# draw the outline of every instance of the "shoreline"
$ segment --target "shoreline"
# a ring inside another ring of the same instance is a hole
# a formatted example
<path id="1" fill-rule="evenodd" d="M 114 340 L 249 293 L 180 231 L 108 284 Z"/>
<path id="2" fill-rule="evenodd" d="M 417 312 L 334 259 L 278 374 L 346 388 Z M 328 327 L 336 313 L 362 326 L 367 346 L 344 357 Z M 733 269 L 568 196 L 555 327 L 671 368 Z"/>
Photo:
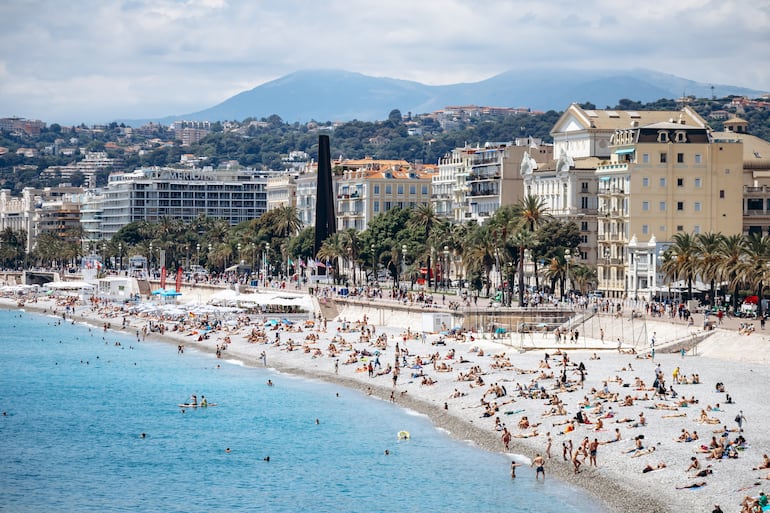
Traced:
<path id="1" fill-rule="evenodd" d="M 466 383 L 454 380 L 457 372 L 441 373 L 429 371 L 429 375 L 439 380 L 435 385 L 423 385 L 404 376 L 395 389 L 395 403 L 427 416 L 435 427 L 447 431 L 452 438 L 470 443 L 483 450 L 513 455 L 520 454 L 530 458 L 545 451 L 545 431 L 553 432 L 552 459 L 546 462 L 546 472 L 569 486 L 580 488 L 596 498 L 612 513 L 688 511 L 710 511 L 717 497 L 725 512 L 739 511 L 738 503 L 745 494 L 758 494 L 762 487 L 742 491 L 747 476 L 719 475 L 723 486 L 705 487 L 704 491 L 676 490 L 673 485 L 691 482 L 683 471 L 690 459 L 667 449 L 685 449 L 684 443 L 664 448 L 659 441 L 657 454 L 633 460 L 618 455 L 614 444 L 604 445 L 599 450 L 599 467 L 595 469 L 586 465 L 581 473 L 574 475 L 571 462 L 561 460 L 561 441 L 575 439 L 576 447 L 583 436 L 605 440 L 612 433 L 588 431 L 581 426 L 571 435 L 557 434 L 558 427 L 546 427 L 554 417 L 540 417 L 536 411 L 543 410 L 542 401 L 515 398 L 528 415 L 544 422 L 538 437 L 516 438 L 520 430 L 513 424 L 519 415 L 500 415 L 514 434 L 509 452 L 503 449 L 499 433 L 493 429 L 492 420 L 474 414 L 486 385 L 466 390 Z M 267 352 L 268 368 L 309 379 L 334 383 L 388 401 L 393 388 L 389 378 L 369 378 L 366 373 L 355 373 L 353 367 L 339 364 L 339 375 L 334 372 L 333 360 L 325 355 L 313 358 L 299 350 L 288 351 L 271 343 L 248 344 L 242 333 L 229 333 L 232 341 L 223 355 L 223 359 L 236 359 L 248 366 L 261 367 L 258 356 L 261 351 Z M 489 340 L 449 343 L 441 347 L 409 339 L 410 354 L 441 353 L 453 349 L 474 360 L 469 350 L 471 345 L 481 346 L 489 354 L 507 352 L 517 369 L 535 369 L 541 350 L 522 353 Z M 739 401 L 749 420 L 747 435 L 752 446 L 737 461 L 750 467 L 757 465 L 762 454 L 768 452 L 768 436 L 757 436 L 766 419 L 759 408 L 747 406 L 737 389 L 730 390 Z M 131 315 L 126 330 L 120 327 L 121 316 L 106 318 L 80 305 L 76 316 L 67 316 L 67 321 L 84 322 L 101 330 L 105 322 L 113 322 L 112 330 L 132 336 L 149 320 Z M 599 352 L 604 366 L 598 373 L 614 372 L 621 362 L 633 362 L 641 377 L 647 381 L 652 370 L 651 361 L 618 354 L 608 348 Z M 147 336 L 151 341 L 194 347 L 202 352 L 215 353 L 215 337 L 199 342 L 189 335 L 167 331 L 164 335 L 149 332 Z M 588 371 L 585 389 L 569 395 L 584 395 L 605 378 L 595 378 L 589 354 L 594 351 L 576 348 L 569 352 L 571 359 L 585 361 Z M 497 381 L 512 390 L 516 380 L 526 382 L 532 377 L 505 369 L 493 371 L 483 375 L 487 385 Z M 769 383 L 767 365 L 710 359 L 709 363 L 724 371 L 724 366 L 757 367 L 764 380 L 764 386 Z M 672 438 L 687 419 L 671 421 L 671 426 L 660 425 L 658 434 L 645 429 L 648 439 Z M 53 301 L 44 299 L 36 303 L 27 303 L 21 308 L 45 315 L 57 315 Z M 377 326 L 377 334 L 385 330 L 389 335 L 388 348 L 383 351 L 383 362 L 390 360 L 394 342 L 400 329 Z M 641 473 L 641 466 L 663 460 L 676 475 L 667 472 Z M 318 348 L 325 348 L 340 323 L 332 321 L 326 334 L 319 334 Z M 688 356 L 681 366 L 691 369 L 706 358 Z M 678 363 L 679 355 L 660 355 L 669 376 L 671 369 L 666 360 Z M 579 397 L 568 397 L 563 400 L 572 414 L 575 410 L 574 403 Z M 465 396 L 447 399 L 453 388 L 461 388 Z M 15 302 L 0 299 L 0 304 L 10 309 L 20 309 Z M 710 377 L 698 390 L 699 397 L 714 380 Z M 703 439 L 711 435 L 711 428 L 700 425 Z M 524 469 L 516 479 L 530 479 L 530 471 Z M 690 385 L 680 386 L 682 395 L 691 393 Z M 733 416 L 727 415 L 723 422 L 729 425 Z M 732 389 L 731 377 L 722 380 Z M 296 334 L 299 341 L 310 330 Z M 757 390 L 760 398 L 769 386 Z M 635 412 L 645 406 L 635 406 L 630 409 Z M 659 411 L 649 409 L 650 418 Z M 716 484 L 716 478 L 711 477 L 708 484 Z M 734 461 L 717 461 L 715 466 Z M 293 334 L 281 332 L 283 339 Z M 59 307 L 58 318 L 64 309 Z"/>

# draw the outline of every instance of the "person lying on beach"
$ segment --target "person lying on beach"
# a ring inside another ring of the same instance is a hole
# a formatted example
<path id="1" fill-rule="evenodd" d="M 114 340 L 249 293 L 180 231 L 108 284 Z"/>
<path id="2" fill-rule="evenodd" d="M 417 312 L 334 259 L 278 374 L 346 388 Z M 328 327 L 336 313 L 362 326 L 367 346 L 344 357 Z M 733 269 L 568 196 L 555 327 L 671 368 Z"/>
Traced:
<path id="1" fill-rule="evenodd" d="M 699 482 L 688 485 L 682 486 L 678 486 L 675 488 L 679 490 L 684 489 L 696 489 L 705 486 L 707 483 L 704 481 L 700 482 Z"/>
<path id="2" fill-rule="evenodd" d="M 694 475 L 690 476 L 688 476 L 692 478 L 705 477 L 709 475 L 713 474 L 713 472 L 711 468 L 704 468 L 699 471 Z"/>
<path id="3" fill-rule="evenodd" d="M 644 455 L 652 453 L 655 451 L 655 447 L 649 447 L 651 448 L 644 449 L 635 453 L 631 455 L 631 458 L 635 458 L 640 457 Z"/>
<path id="4" fill-rule="evenodd" d="M 642 471 L 642 473 L 647 473 L 666 468 L 666 464 L 662 462 L 659 462 L 654 468 L 651 464 L 646 465 Z"/>
<path id="5" fill-rule="evenodd" d="M 539 436 L 537 429 L 534 429 L 530 432 L 513 434 L 512 436 L 515 438 L 526 438 L 535 437 Z"/>

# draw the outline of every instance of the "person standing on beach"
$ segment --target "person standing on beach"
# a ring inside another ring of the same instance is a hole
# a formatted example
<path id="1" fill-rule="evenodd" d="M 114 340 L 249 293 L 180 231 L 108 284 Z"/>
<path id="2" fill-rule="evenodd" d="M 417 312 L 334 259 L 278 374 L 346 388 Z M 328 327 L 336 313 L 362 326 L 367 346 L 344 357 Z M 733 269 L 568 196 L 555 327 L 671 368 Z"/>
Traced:
<path id="1" fill-rule="evenodd" d="M 540 474 L 542 473 L 543 479 L 545 481 L 544 458 L 538 453 L 534 459 L 533 458 L 532 464 L 536 469 L 536 480 L 538 480 Z"/>
<path id="2" fill-rule="evenodd" d="M 651 357 L 654 363 L 655 355 L 655 348 L 656 336 L 656 332 L 653 332 L 653 336 L 651 338 Z"/>
<path id="3" fill-rule="evenodd" d="M 546 435 L 547 439 L 546 448 L 545 452 L 548 459 L 551 459 L 551 454 L 552 440 L 550 432 L 547 432 Z"/>
<path id="4" fill-rule="evenodd" d="M 589 464 L 592 466 L 597 467 L 597 460 L 596 458 L 599 444 L 598 439 L 595 438 L 592 442 L 590 442 L 588 446 L 589 454 Z"/>
<path id="5" fill-rule="evenodd" d="M 504 445 L 505 450 L 507 451 L 509 450 L 509 446 L 511 439 L 511 435 L 507 428 L 505 426 L 503 429 L 502 437 L 502 441 Z"/>
<path id="6" fill-rule="evenodd" d="M 747 420 L 744 415 L 741 409 L 738 414 L 735 418 L 736 423 L 738 424 L 739 432 L 743 432 L 742 424 Z"/>

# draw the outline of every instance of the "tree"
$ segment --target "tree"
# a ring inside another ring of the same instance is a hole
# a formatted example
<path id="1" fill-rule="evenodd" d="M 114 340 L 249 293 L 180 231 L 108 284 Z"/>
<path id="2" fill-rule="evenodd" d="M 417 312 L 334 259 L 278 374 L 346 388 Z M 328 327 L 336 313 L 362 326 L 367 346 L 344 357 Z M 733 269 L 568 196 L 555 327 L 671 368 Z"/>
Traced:
<path id="1" fill-rule="evenodd" d="M 704 281 L 709 283 L 710 287 L 709 305 L 715 305 L 715 284 L 721 271 L 720 267 L 721 261 L 721 257 L 720 253 L 724 237 L 720 234 L 711 233 L 697 234 L 696 237 L 697 259 L 696 264 Z"/>
<path id="2" fill-rule="evenodd" d="M 693 281 L 696 277 L 698 249 L 695 238 L 692 234 L 686 233 L 678 233 L 673 236 L 673 244 L 666 250 L 666 257 L 661 265 L 661 269 L 664 275 L 667 280 L 684 280 L 687 285 L 688 295 L 688 299 L 692 299 L 692 289 Z"/>
<path id="3" fill-rule="evenodd" d="M 762 302 L 764 287 L 770 279 L 770 236 L 764 236 L 760 234 L 751 234 L 746 241 L 745 250 L 745 258 L 741 260 L 737 267 L 737 273 L 736 280 L 740 281 L 746 284 L 754 290 L 759 299 L 758 306 L 757 315 L 762 315 Z"/>
<path id="4" fill-rule="evenodd" d="M 744 236 L 736 234 L 721 238 L 718 256 L 718 261 L 715 266 L 719 271 L 715 278 L 720 282 L 724 281 L 733 289 L 732 300 L 734 309 L 738 309 L 738 297 L 739 283 L 738 276 L 740 265 L 746 252 L 746 240 Z"/>

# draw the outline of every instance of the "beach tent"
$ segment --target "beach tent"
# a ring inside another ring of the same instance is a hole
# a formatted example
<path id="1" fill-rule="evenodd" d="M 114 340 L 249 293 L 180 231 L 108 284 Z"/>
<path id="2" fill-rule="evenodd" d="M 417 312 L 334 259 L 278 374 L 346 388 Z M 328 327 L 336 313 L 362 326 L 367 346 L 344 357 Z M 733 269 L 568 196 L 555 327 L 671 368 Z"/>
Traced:
<path id="1" fill-rule="evenodd" d="M 93 289 L 94 285 L 90 283 L 83 281 L 56 281 L 45 284 L 45 286 L 51 289 L 60 290 L 72 290 Z"/>

